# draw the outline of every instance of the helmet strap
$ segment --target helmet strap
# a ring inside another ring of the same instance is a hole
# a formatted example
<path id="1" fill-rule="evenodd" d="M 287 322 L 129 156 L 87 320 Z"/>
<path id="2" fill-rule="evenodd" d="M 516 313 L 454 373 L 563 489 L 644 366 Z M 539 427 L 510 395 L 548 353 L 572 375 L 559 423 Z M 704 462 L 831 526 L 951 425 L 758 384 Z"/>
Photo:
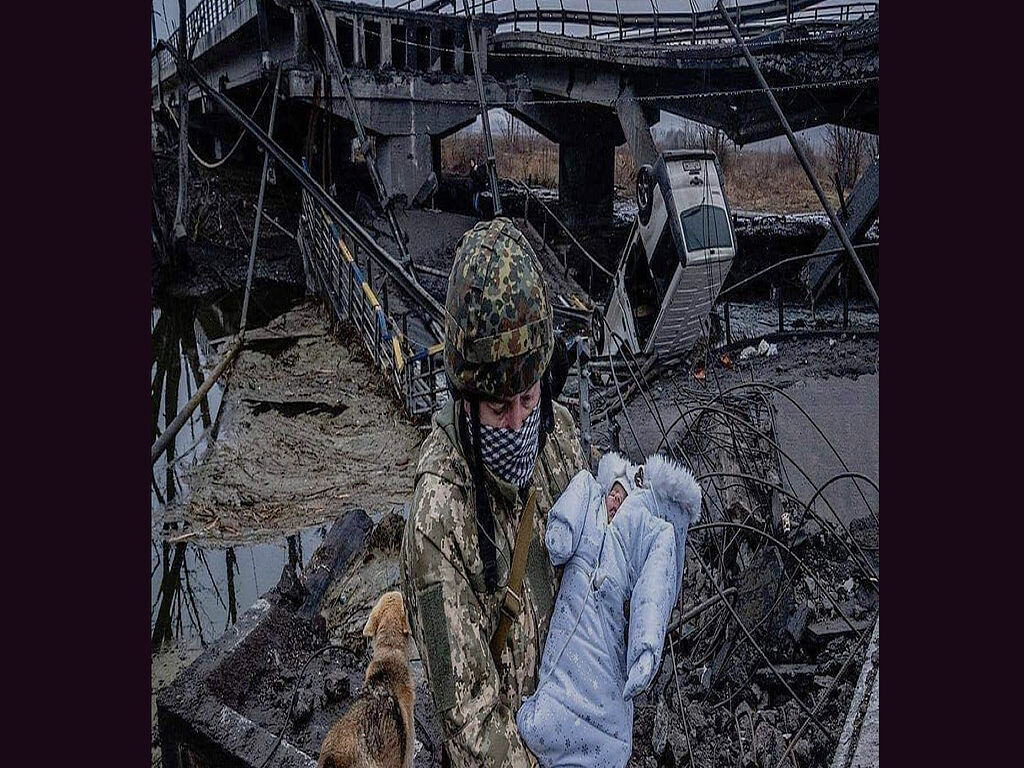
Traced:
<path id="1" fill-rule="evenodd" d="M 481 441 L 480 435 L 479 398 L 472 395 L 467 401 L 470 407 L 470 419 L 471 439 L 467 433 L 465 415 L 463 409 L 459 408 L 462 441 L 464 453 L 469 461 L 474 489 L 479 549 L 484 568 L 484 579 L 486 588 L 493 592 L 497 586 L 497 574 L 495 540 L 495 524 L 485 480 L 484 467 L 480 449 Z"/>
<path id="2" fill-rule="evenodd" d="M 555 423 L 554 421 L 553 402 L 551 386 L 551 376 L 549 370 L 542 376 L 541 385 L 541 426 L 538 447 L 538 457 L 544 449 L 546 442 L 547 434 L 553 431 Z"/>

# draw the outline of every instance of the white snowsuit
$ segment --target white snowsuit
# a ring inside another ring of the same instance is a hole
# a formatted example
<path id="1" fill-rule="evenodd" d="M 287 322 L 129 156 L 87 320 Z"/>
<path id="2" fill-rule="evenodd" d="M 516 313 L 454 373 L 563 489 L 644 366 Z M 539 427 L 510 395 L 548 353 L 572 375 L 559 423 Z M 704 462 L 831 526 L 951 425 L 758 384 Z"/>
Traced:
<path id="1" fill-rule="evenodd" d="M 566 565 L 544 649 L 536 692 L 525 699 L 516 717 L 521 738 L 542 766 L 580 766 L 609 768 L 625 766 L 631 752 L 634 695 L 649 686 L 659 665 L 669 616 L 681 585 L 687 528 L 700 517 L 701 489 L 686 469 L 658 454 L 647 459 L 641 486 L 632 489 L 629 466 L 621 456 L 608 453 L 599 464 L 598 481 L 587 471 L 578 472 L 549 513 L 545 539 L 553 565 Z M 625 473 L 628 495 L 610 524 L 603 499 L 615 480 L 621 482 Z M 627 641 L 623 607 L 627 598 L 631 602 Z"/>

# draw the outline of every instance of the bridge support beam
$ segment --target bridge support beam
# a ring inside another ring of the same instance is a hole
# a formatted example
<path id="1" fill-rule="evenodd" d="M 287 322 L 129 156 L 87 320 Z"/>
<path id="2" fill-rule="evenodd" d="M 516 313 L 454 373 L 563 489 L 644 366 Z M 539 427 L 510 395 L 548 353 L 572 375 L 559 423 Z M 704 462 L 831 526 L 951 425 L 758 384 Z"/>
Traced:
<path id="1" fill-rule="evenodd" d="M 437 26 L 431 26 L 429 34 L 429 71 L 433 72 L 437 72 L 441 71 L 441 29 Z"/>
<path id="2" fill-rule="evenodd" d="M 466 41 L 464 33 L 458 31 L 455 36 L 454 47 L 454 69 L 457 74 L 465 74 L 465 47 Z"/>
<path id="3" fill-rule="evenodd" d="M 653 164 L 657 158 L 658 154 L 651 132 L 651 125 L 660 120 L 660 112 L 654 109 L 651 117 L 636 98 L 635 90 L 631 84 L 624 87 L 614 106 L 628 145 L 638 165 Z"/>
<path id="4" fill-rule="evenodd" d="M 309 49 L 308 20 L 305 6 L 297 6 L 292 8 L 293 20 L 294 46 L 294 53 L 297 65 L 301 68 L 309 67 Z"/>
<path id="5" fill-rule="evenodd" d="M 362 15 L 357 15 L 353 17 L 352 32 L 353 58 L 353 67 L 360 67 L 365 66 L 366 59 L 365 42 L 365 34 L 364 19 Z"/>
<path id="6" fill-rule="evenodd" d="M 585 227 L 600 226 L 610 224 L 612 219 L 614 187 L 614 160 L 615 146 L 611 141 L 602 142 L 598 136 L 585 141 L 559 143 L 559 201 L 568 227 L 573 230 Z"/>
<path id="7" fill-rule="evenodd" d="M 393 136 L 380 136 L 376 137 L 377 157 L 377 165 L 388 192 L 392 195 L 405 195 L 410 205 L 432 171 L 434 158 L 431 136 L 427 134 L 410 134 Z"/>
<path id="8" fill-rule="evenodd" d="M 383 18 L 380 23 L 380 63 L 382 67 L 390 67 L 392 64 L 392 34 L 391 21 Z"/>

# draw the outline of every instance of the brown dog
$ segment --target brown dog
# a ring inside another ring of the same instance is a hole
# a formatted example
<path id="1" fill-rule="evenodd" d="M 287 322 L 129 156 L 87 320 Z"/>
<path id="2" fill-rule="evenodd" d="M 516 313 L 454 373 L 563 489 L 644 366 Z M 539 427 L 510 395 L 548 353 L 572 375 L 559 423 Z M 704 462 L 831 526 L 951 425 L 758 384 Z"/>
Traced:
<path id="1" fill-rule="evenodd" d="M 413 760 L 414 728 L 413 712 L 415 692 L 409 664 L 411 631 L 406 619 L 401 592 L 393 591 L 384 594 L 373 608 L 363 630 L 363 635 L 373 638 L 373 655 L 367 669 L 363 685 L 352 705 L 330 730 L 321 746 L 318 768 L 411 768 Z"/>

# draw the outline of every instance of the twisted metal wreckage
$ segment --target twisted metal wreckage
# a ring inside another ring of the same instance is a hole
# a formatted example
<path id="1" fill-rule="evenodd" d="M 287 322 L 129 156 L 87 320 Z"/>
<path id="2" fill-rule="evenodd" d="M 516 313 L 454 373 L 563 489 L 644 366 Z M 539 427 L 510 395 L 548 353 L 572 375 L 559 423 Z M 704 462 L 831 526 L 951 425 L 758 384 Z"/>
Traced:
<path id="1" fill-rule="evenodd" d="M 792 395 L 771 383 L 752 381 L 723 387 L 713 374 L 700 389 L 665 378 L 675 389 L 667 415 L 651 386 L 679 362 L 637 352 L 621 342 L 597 360 L 589 357 L 595 341 L 583 334 L 571 345 L 576 361 L 562 399 L 578 408 L 585 449 L 589 451 L 596 425 L 607 424 L 610 444 L 618 445 L 616 418 L 620 413 L 641 456 L 663 451 L 690 467 L 705 492 L 706 522 L 690 527 L 687 572 L 667 638 L 668 652 L 647 700 L 637 708 L 636 755 L 666 765 L 793 765 L 846 763 L 854 713 L 846 714 L 851 697 L 863 695 L 864 671 L 856 685 L 852 675 L 878 643 L 878 483 L 851 469 L 830 439 Z M 400 256 L 391 256 L 311 175 L 307 166 L 292 159 L 271 137 L 273 118 L 266 132 L 165 44 L 180 70 L 237 121 L 266 151 L 255 225 L 258 229 L 268 162 L 271 157 L 301 183 L 303 216 L 298 236 L 302 252 L 336 318 L 353 328 L 411 415 L 432 412 L 444 398 L 440 305 L 419 283 L 396 218 L 390 216 Z M 844 470 L 823 480 L 814 478 L 780 445 L 775 405 L 781 398 L 796 409 L 820 437 L 822 448 L 834 455 Z M 814 176 L 781 109 L 721 2 L 718 9 L 758 78 L 827 213 L 840 246 L 798 258 L 842 254 L 858 271 L 876 308 L 879 300 L 850 239 Z M 152 446 L 155 462 L 244 343 L 245 310 L 236 342 L 189 403 Z M 868 514 L 847 525 L 825 491 L 851 483 Z M 406 310 L 398 322 L 371 283 L 374 266 L 401 292 L 396 302 Z M 642 408 L 650 414 L 660 436 L 656 445 L 645 445 L 630 416 Z M 441 758 L 436 732 L 418 716 L 418 734 L 433 765 Z M 410 315 L 435 336 L 433 343 L 416 347 L 408 330 Z M 260 757 L 268 765 L 292 721 L 293 697 L 275 742 Z M 707 325 L 701 323 L 701 337 L 688 359 L 711 354 Z M 808 500 L 794 494 L 790 476 L 799 476 L 815 490 Z M 335 49 L 330 69 L 344 86 L 348 79 Z M 309 657 L 298 672 L 297 689 L 310 662 L 333 646 L 325 645 Z M 257 237 L 252 238 L 245 303 L 247 307 Z M 382 210 L 392 211 L 385 192 L 381 195 Z M 369 147 L 352 110 L 363 148 Z M 569 232 L 576 247 L 597 264 Z"/>

